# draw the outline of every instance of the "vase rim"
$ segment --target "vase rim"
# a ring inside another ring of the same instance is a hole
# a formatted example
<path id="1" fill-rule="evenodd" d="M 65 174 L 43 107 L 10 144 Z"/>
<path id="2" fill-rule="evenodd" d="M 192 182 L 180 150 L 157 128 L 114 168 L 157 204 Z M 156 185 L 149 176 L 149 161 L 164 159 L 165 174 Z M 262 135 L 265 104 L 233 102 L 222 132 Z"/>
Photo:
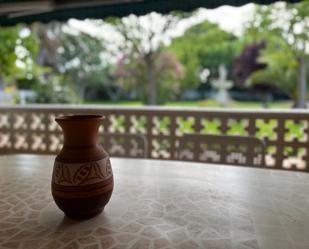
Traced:
<path id="1" fill-rule="evenodd" d="M 103 120 L 105 117 L 101 115 L 83 114 L 82 115 L 78 114 L 79 115 L 62 115 L 55 118 L 55 121 L 75 121 L 92 120 Z"/>

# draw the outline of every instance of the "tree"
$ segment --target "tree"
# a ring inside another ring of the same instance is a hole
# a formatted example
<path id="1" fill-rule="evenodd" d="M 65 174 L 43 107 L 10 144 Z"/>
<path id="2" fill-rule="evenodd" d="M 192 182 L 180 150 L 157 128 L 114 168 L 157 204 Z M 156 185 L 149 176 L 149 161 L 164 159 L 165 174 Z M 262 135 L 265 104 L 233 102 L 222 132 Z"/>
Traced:
<path id="1" fill-rule="evenodd" d="M 172 14 L 164 16 L 156 13 L 151 13 L 147 15 L 138 17 L 133 15 L 120 19 L 118 18 L 109 21 L 115 31 L 118 35 L 119 42 L 116 50 L 122 54 L 117 64 L 121 68 L 116 69 L 115 76 L 120 76 L 119 72 L 125 70 L 130 77 L 118 77 L 118 81 L 120 85 L 125 85 L 139 92 L 148 105 L 154 105 L 158 103 L 159 97 L 158 92 L 163 92 L 167 85 L 174 87 L 178 85 L 178 80 L 182 75 L 181 73 L 176 76 L 178 68 L 181 71 L 179 62 L 171 54 L 164 51 L 164 47 L 169 41 L 171 37 L 171 31 L 177 26 L 177 22 L 183 17 Z M 170 65 L 159 71 L 158 70 L 163 64 L 163 58 L 168 58 L 169 61 L 165 62 Z M 107 24 L 102 22 L 97 25 Z M 175 65 L 171 66 L 172 61 Z M 177 70 L 172 73 L 171 70 Z M 112 42 L 115 43 L 114 39 Z"/>
<path id="2" fill-rule="evenodd" d="M 85 99 L 86 88 L 93 87 L 111 86 L 112 80 L 109 74 L 109 68 L 108 63 L 104 62 L 101 55 L 105 48 L 102 40 L 85 33 L 75 31 L 75 33 L 62 32 L 60 36 L 60 41 L 59 70 L 67 76 L 72 86 L 76 91 L 81 99 Z"/>
<path id="3" fill-rule="evenodd" d="M 77 96 L 74 92 L 72 86 L 66 75 L 61 73 L 60 66 L 60 53 L 59 53 L 61 46 L 61 35 L 63 32 L 63 24 L 59 22 L 51 22 L 47 24 L 35 23 L 31 24 L 31 32 L 37 37 L 38 43 L 38 52 L 35 61 L 36 65 L 41 69 L 35 77 L 30 81 L 22 81 L 24 85 L 28 84 L 29 88 L 33 89 L 36 93 L 36 97 L 35 102 L 40 103 L 67 103 L 78 102 Z"/>
<path id="4" fill-rule="evenodd" d="M 307 45 L 309 37 L 309 19 L 308 15 L 309 9 L 309 1 L 304 1 L 297 4 L 287 4 L 281 3 L 268 6 L 257 7 L 256 13 L 246 29 L 245 36 L 247 40 L 256 41 L 263 39 L 267 41 L 267 46 L 260 57 L 260 61 L 267 63 L 268 67 L 264 70 L 252 74 L 249 80 L 253 83 L 264 80 L 279 86 L 292 94 L 295 101 L 295 107 L 306 108 L 307 81 L 306 76 L 306 63 L 308 59 L 308 49 Z"/>
<path id="5" fill-rule="evenodd" d="M 60 35 L 62 31 L 62 24 L 58 22 L 52 22 L 45 24 L 36 22 L 31 25 L 31 29 L 38 39 L 39 43 L 39 49 L 36 60 L 36 63 L 42 67 L 48 67 L 54 71 L 58 71 L 58 66 L 59 56 L 58 49 L 60 45 Z"/>
<path id="6" fill-rule="evenodd" d="M 164 51 L 157 54 L 158 58 L 154 58 L 154 65 L 151 66 L 153 77 L 157 82 L 162 84 L 156 84 L 156 99 L 155 103 L 162 103 L 167 100 L 175 100 L 180 93 L 180 81 L 184 74 L 183 67 L 178 61 L 175 55 L 169 52 Z M 146 64 L 143 58 L 138 58 L 134 59 L 123 56 L 117 63 L 115 71 L 113 72 L 113 76 L 118 79 L 118 84 L 123 88 L 127 90 L 134 90 L 136 96 L 146 102 L 149 95 L 147 87 L 148 86 L 143 83 L 148 81 L 147 80 L 149 69 L 149 65 Z M 149 102 L 149 104 L 155 104 Z"/>
<path id="7" fill-rule="evenodd" d="M 37 69 L 35 61 L 38 51 L 38 42 L 35 36 L 31 32 L 28 27 L 19 25 L 17 26 L 4 28 L 3 26 L 0 30 L 0 84 L 2 80 L 3 81 L 9 84 L 15 84 L 17 79 L 22 78 L 32 79 L 36 73 Z"/>
<path id="8" fill-rule="evenodd" d="M 267 44 L 265 40 L 261 40 L 261 41 L 257 43 L 255 42 L 251 44 L 246 45 L 239 56 L 235 58 L 234 63 L 234 73 L 237 79 L 237 84 L 242 85 L 244 85 L 249 76 L 254 72 L 267 68 L 267 64 L 259 61 L 258 60 L 261 53 L 261 50 L 265 48 Z"/>
<path id="9" fill-rule="evenodd" d="M 205 20 L 204 22 L 193 26 L 186 31 L 183 36 L 174 39 L 169 47 L 169 50 L 175 53 L 181 62 L 185 67 L 185 76 L 181 85 L 183 89 L 191 88 L 200 84 L 199 74 L 201 69 L 207 68 L 212 73 L 211 77 L 216 75 L 220 64 L 225 64 L 229 72 L 231 71 L 234 58 L 240 49 L 236 37 L 230 33 L 220 29 L 218 25 Z"/>

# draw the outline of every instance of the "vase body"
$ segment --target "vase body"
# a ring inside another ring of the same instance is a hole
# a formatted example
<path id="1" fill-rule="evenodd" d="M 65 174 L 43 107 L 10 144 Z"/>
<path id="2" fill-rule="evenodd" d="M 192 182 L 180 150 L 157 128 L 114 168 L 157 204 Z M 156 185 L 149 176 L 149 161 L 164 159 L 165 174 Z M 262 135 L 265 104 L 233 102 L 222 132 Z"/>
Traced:
<path id="1" fill-rule="evenodd" d="M 108 202 L 112 194 L 113 188 L 113 175 L 110 160 L 108 155 L 101 145 L 98 144 L 98 130 L 103 118 L 102 116 L 94 115 L 75 115 L 71 116 L 64 116 L 56 118 L 56 122 L 60 125 L 63 131 L 64 139 L 63 147 L 55 160 L 53 171 L 51 188 L 53 197 L 58 207 L 69 217 L 75 219 L 88 219 L 102 212 L 105 206 Z"/>

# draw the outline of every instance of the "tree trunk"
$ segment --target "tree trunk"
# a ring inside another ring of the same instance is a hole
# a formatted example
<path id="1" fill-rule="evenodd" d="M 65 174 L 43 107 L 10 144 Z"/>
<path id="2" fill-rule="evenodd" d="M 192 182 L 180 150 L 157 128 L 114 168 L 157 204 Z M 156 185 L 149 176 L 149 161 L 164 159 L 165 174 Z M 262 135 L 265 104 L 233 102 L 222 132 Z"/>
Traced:
<path id="1" fill-rule="evenodd" d="M 268 92 L 264 93 L 266 92 L 262 93 L 261 100 L 262 98 L 262 107 L 266 109 L 270 107 L 269 105 L 272 98 L 271 94 L 269 92 L 267 93 Z"/>
<path id="2" fill-rule="evenodd" d="M 81 99 L 83 102 L 85 99 L 86 86 L 82 85 L 80 85 L 77 90 L 78 94 L 78 95 Z"/>
<path id="3" fill-rule="evenodd" d="M 296 104 L 296 108 L 306 108 L 307 106 L 306 96 L 307 94 L 306 75 L 306 70 L 305 57 L 303 56 L 299 58 L 299 65 L 298 84 L 298 96 Z"/>
<path id="4" fill-rule="evenodd" d="M 154 70 L 154 63 L 153 58 L 151 54 L 147 54 L 145 58 L 147 74 L 147 105 L 156 105 L 157 103 L 157 93 L 155 77 Z"/>

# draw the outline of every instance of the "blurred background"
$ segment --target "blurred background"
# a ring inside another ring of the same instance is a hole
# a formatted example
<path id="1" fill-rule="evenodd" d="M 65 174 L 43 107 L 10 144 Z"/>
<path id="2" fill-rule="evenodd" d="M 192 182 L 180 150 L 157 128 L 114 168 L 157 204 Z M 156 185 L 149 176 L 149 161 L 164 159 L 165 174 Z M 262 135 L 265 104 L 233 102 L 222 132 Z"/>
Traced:
<path id="1" fill-rule="evenodd" d="M 307 88 L 309 76 L 308 72 L 309 34 L 309 1 L 304 1 L 296 4 L 289 4 L 281 2 L 265 6 L 250 4 L 239 7 L 224 6 L 210 10 L 202 8 L 190 13 L 172 12 L 167 15 L 152 13 L 142 16 L 131 15 L 123 18 L 111 17 L 103 20 L 87 19 L 83 21 L 72 19 L 65 22 L 33 23 L 29 25 L 21 24 L 9 27 L 0 27 L 0 104 L 58 103 L 114 105 L 153 105 L 240 108 L 306 108 L 308 93 Z"/>

